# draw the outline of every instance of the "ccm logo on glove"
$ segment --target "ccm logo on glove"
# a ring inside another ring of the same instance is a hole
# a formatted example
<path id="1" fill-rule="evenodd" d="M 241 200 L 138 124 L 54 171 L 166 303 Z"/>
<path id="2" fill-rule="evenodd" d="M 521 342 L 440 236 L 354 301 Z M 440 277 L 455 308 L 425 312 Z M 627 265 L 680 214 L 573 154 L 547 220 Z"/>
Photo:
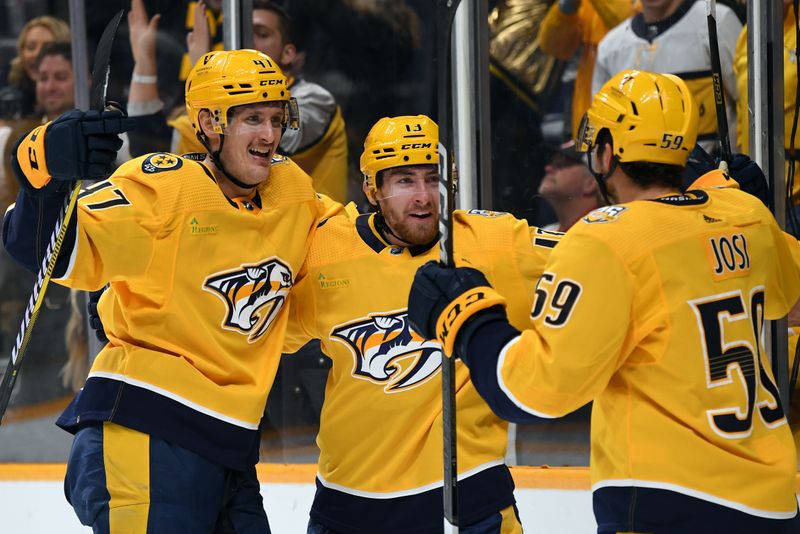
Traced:
<path id="1" fill-rule="evenodd" d="M 472 288 L 461 294 L 447 306 L 437 321 L 436 331 L 438 340 L 443 346 L 446 355 L 452 355 L 456 335 L 451 336 L 452 332 L 458 332 L 459 328 L 475 313 L 496 305 L 503 305 L 505 301 L 495 290 L 488 286 Z"/>

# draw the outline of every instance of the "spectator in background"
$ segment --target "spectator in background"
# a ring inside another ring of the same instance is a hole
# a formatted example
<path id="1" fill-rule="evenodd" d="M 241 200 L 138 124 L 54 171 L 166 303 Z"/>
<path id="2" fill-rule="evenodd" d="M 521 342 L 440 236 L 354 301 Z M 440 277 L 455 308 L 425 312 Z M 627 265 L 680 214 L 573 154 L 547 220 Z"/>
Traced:
<path id="1" fill-rule="evenodd" d="M 692 0 L 641 0 L 641 12 L 612 29 L 599 43 L 591 90 L 596 93 L 605 82 L 622 70 L 631 69 L 674 74 L 684 79 L 697 102 L 700 113 L 698 140 L 703 148 L 713 155 L 718 151 L 718 132 L 712 82 L 710 54 L 705 2 Z M 723 84 L 725 89 L 729 124 L 734 124 L 736 119 L 735 104 L 737 97 L 736 81 L 733 69 L 733 54 L 742 25 L 734 12 L 727 6 L 717 5 L 716 16 Z M 735 147 L 735 139 L 731 139 L 731 145 Z"/>
<path id="2" fill-rule="evenodd" d="M 560 82 L 564 64 L 542 50 L 539 40 L 531 37 L 538 35 L 548 8 L 546 0 L 500 0 L 489 15 L 490 107 L 492 122 L 491 141 L 492 185 L 492 207 L 497 210 L 509 212 L 520 218 L 526 218 L 530 225 L 542 226 L 552 220 L 550 211 L 538 209 L 532 202 L 544 171 L 547 155 L 544 150 L 530 149 L 543 145 L 542 119 L 548 105 L 559 96 Z"/>
<path id="3" fill-rule="evenodd" d="M 204 33 L 207 41 L 204 45 L 207 51 L 224 50 L 222 26 L 223 18 L 221 0 L 204 0 L 196 1 L 192 0 L 187 3 L 186 20 L 185 30 L 188 36 L 197 29 Z M 198 54 L 196 49 L 193 54 L 191 42 L 187 44 L 188 50 L 183 56 L 179 74 L 179 79 L 184 82 L 196 61 L 203 53 Z M 204 20 L 198 16 L 198 11 L 204 13 L 206 24 L 198 27 L 198 20 Z"/>
<path id="4" fill-rule="evenodd" d="M 576 222 L 587 213 L 601 206 L 598 188 L 595 178 L 590 171 L 584 161 L 584 155 L 576 150 L 574 139 L 556 148 L 545 169 L 545 174 L 539 186 L 538 193 L 548 201 L 555 212 L 558 220 L 554 223 L 544 227 L 545 230 L 565 232 Z"/>
<path id="5" fill-rule="evenodd" d="M 66 42 L 51 42 L 43 46 L 38 56 L 33 60 L 34 98 L 34 107 L 42 114 L 12 119 L 4 126 L 0 126 L 0 152 L 3 156 L 3 163 L 0 167 L 0 209 L 4 209 L 16 199 L 19 187 L 11 172 L 10 163 L 11 150 L 16 139 L 34 127 L 45 122 L 74 107 L 74 87 L 70 44 Z"/>
<path id="6" fill-rule="evenodd" d="M 36 94 L 36 61 L 42 47 L 46 44 L 53 42 L 69 42 L 70 38 L 69 28 L 66 22 L 51 16 L 42 16 L 33 19 L 25 25 L 19 35 L 17 42 L 18 55 L 12 60 L 8 77 L 8 85 L 0 90 L 0 119 L 17 119 L 29 117 L 35 114 Z"/>
<path id="7" fill-rule="evenodd" d="M 592 96 L 592 79 L 598 43 L 609 30 L 634 14 L 634 10 L 632 0 L 560 0 L 551 5 L 541 24 L 539 35 L 540 45 L 543 51 L 560 60 L 569 61 L 575 54 L 579 53 L 577 72 L 571 105 L 570 136 L 574 136 L 583 113 L 588 109 Z"/>
<path id="8" fill-rule="evenodd" d="M 433 28 L 435 3 L 428 0 L 293 0 L 282 2 L 291 15 L 301 51 L 304 76 L 322 85 L 334 94 L 347 121 L 348 152 L 351 156 L 349 184 L 350 198 L 362 199 L 358 157 L 363 148 L 363 141 L 376 120 L 383 116 L 424 112 L 433 113 L 435 107 L 433 48 L 433 36 L 423 33 Z"/>

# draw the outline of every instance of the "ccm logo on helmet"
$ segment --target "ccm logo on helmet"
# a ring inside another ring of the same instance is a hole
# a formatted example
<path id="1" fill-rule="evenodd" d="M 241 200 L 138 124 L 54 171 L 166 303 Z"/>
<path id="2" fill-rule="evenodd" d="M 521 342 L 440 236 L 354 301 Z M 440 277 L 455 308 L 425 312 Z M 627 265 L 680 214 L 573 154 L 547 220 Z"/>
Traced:
<path id="1" fill-rule="evenodd" d="M 431 148 L 432 144 L 433 143 L 413 143 L 411 144 L 405 144 L 401 146 L 401 150 L 414 149 L 427 148 Z"/>
<path id="2" fill-rule="evenodd" d="M 261 80 L 260 82 L 260 86 L 271 85 L 281 85 L 283 84 L 283 80 L 279 79 L 271 79 L 269 80 Z"/>

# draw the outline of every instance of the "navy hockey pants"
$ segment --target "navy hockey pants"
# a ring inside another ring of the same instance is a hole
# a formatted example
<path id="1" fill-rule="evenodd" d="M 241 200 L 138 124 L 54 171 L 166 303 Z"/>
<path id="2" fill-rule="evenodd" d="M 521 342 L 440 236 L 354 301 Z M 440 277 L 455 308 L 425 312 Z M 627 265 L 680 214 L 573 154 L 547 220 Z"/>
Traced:
<path id="1" fill-rule="evenodd" d="M 660 489 L 625 487 L 605 487 L 595 491 L 593 495 L 593 507 L 598 526 L 597 534 L 636 533 L 663 534 L 703 534 L 707 533 L 748 534 L 762 533 L 777 534 L 800 533 L 800 515 L 785 520 L 769 519 L 755 516 L 724 506 L 675 492 Z"/>
<path id="2" fill-rule="evenodd" d="M 516 506 L 512 505 L 470 525 L 459 526 L 459 534 L 522 534 L 522 527 L 518 515 Z M 307 529 L 307 534 L 346 534 L 346 533 L 333 530 L 310 518 Z"/>
<path id="3" fill-rule="evenodd" d="M 92 526 L 95 534 L 268 534 L 270 530 L 254 466 L 251 472 L 239 472 L 220 466 L 192 452 L 159 439 L 112 423 L 103 423 L 82 428 L 75 436 L 67 466 L 65 494 L 82 524 Z"/>

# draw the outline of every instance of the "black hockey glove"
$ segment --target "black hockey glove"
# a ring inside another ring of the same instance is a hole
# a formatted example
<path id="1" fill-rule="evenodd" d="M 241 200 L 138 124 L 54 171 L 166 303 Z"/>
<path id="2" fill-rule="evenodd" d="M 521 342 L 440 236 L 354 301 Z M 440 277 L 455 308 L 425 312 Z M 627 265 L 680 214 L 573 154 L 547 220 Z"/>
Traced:
<path id="1" fill-rule="evenodd" d="M 106 289 L 105 286 L 102 290 L 94 291 L 88 293 L 88 302 L 87 306 L 88 310 L 88 318 L 89 324 L 94 331 L 95 335 L 100 342 L 105 343 L 109 341 L 107 337 L 101 320 L 98 313 L 97 306 L 100 298 Z"/>
<path id="2" fill-rule="evenodd" d="M 759 198 L 765 205 L 769 206 L 770 192 L 766 177 L 759 165 L 748 156 L 744 154 L 737 153 L 733 155 L 729 164 L 729 175 L 737 181 L 741 190 Z"/>
<path id="3" fill-rule="evenodd" d="M 736 181 L 740 189 L 760 199 L 764 204 L 768 206 L 770 193 L 765 175 L 759 166 L 745 154 L 738 153 L 733 155 L 728 165 L 728 176 Z M 706 174 L 719 168 L 720 158 L 714 158 L 704 151 L 698 143 L 690 154 L 682 175 L 682 185 L 684 190 L 690 189 L 697 180 Z"/>
<path id="4" fill-rule="evenodd" d="M 465 358 L 464 350 L 469 340 L 467 335 L 459 337 L 459 333 L 469 320 L 469 331 L 474 331 L 472 323 L 482 324 L 488 320 L 506 319 L 505 308 L 505 299 L 494 290 L 481 272 L 472 268 L 447 268 L 434 261 L 429 261 L 418 269 L 410 290 L 408 306 L 408 314 L 411 327 L 424 338 L 441 342 L 445 355 Z"/>
<path id="5" fill-rule="evenodd" d="M 48 171 L 54 180 L 65 181 L 74 181 L 78 179 L 104 179 L 111 173 L 117 152 L 123 143 L 118 135 L 132 129 L 136 120 L 127 117 L 124 111 L 114 108 L 101 111 L 88 111 L 72 110 L 61 115 L 50 124 L 45 133 L 44 147 Z"/>
<path id="6" fill-rule="evenodd" d="M 689 156 L 682 173 L 682 186 L 683 190 L 688 190 L 696 180 L 705 174 L 718 168 L 718 162 L 710 155 L 697 143 Z"/>
<path id="7" fill-rule="evenodd" d="M 81 179 L 105 179 L 112 171 L 116 154 L 122 143 L 118 135 L 132 128 L 136 122 L 118 108 L 110 108 L 101 112 L 74 110 L 63 114 L 50 123 L 36 128 L 21 138 L 12 151 L 11 166 L 22 187 L 31 194 L 47 196 L 64 194 L 68 190 L 67 183 Z"/>

